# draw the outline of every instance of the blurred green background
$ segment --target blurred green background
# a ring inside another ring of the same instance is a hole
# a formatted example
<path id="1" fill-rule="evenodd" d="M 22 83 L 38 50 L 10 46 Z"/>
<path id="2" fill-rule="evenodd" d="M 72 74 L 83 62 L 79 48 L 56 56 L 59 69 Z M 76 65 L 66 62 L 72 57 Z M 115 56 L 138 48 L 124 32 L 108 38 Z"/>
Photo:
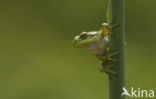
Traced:
<path id="1" fill-rule="evenodd" d="M 101 62 L 88 51 L 80 49 L 76 49 L 72 47 L 72 43 L 73 37 L 83 31 L 95 30 L 99 29 L 101 23 L 105 21 L 105 16 L 108 0 L 36 0 L 1 0 L 0 3 L 0 71 L 0 99 L 108 99 L 108 79 L 106 74 L 102 74 L 97 70 L 101 63 Z M 156 14 L 154 11 L 156 8 L 156 0 L 126 0 L 126 40 L 128 44 L 126 47 L 126 86 L 131 87 L 145 89 L 156 89 L 156 85 L 155 72 L 156 68 L 155 64 L 156 54 Z"/>

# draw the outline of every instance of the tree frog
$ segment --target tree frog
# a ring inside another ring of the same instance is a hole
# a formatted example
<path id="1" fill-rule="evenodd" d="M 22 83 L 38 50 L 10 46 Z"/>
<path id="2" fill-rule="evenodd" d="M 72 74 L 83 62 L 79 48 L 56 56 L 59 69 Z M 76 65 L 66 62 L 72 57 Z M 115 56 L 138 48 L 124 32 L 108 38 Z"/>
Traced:
<path id="1" fill-rule="evenodd" d="M 107 74 L 111 74 L 115 75 L 117 74 L 116 72 L 111 69 L 113 68 L 109 65 L 109 61 L 117 62 L 118 61 L 112 58 L 113 56 L 118 54 L 118 52 L 110 53 L 109 50 L 109 37 L 111 37 L 112 33 L 112 28 L 118 25 L 116 24 L 111 24 L 113 23 L 107 24 L 109 23 L 103 23 L 101 29 L 98 31 L 82 32 L 74 38 L 73 43 L 74 47 L 79 48 L 88 48 L 96 57 L 102 61 L 103 61 L 102 65 L 100 69 L 101 72 L 106 72 Z"/>

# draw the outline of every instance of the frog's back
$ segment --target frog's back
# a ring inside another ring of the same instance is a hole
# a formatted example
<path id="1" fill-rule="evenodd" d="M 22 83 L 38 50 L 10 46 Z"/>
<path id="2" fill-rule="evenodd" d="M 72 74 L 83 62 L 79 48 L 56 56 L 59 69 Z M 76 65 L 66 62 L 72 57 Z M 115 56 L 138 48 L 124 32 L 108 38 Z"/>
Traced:
<path id="1" fill-rule="evenodd" d="M 98 36 L 99 32 L 100 31 L 91 31 L 86 33 L 89 35 L 92 36 Z"/>

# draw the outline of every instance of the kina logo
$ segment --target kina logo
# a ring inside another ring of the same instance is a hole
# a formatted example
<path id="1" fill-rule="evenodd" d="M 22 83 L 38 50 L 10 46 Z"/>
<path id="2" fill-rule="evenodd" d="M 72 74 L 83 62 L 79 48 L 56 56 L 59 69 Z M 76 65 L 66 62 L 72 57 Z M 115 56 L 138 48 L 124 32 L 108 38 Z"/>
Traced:
<path id="1" fill-rule="evenodd" d="M 123 89 L 123 91 L 121 95 L 121 96 L 125 96 L 124 95 L 129 97 L 140 98 L 151 98 L 155 97 L 154 93 L 155 94 L 154 90 L 148 90 L 139 88 L 135 89 L 133 88 L 135 87 L 131 87 L 131 91 L 129 93 L 128 91 L 125 87 L 121 88 Z"/>

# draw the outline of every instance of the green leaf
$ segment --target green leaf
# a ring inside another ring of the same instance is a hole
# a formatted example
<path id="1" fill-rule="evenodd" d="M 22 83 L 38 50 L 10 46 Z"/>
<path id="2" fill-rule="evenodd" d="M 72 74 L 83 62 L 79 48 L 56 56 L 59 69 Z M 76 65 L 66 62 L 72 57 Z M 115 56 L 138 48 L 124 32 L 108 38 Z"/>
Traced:
<path id="1" fill-rule="evenodd" d="M 106 17 L 107 23 L 111 23 L 113 19 L 112 18 L 112 11 L 111 0 L 109 0 L 108 9 L 107 10 Z"/>

